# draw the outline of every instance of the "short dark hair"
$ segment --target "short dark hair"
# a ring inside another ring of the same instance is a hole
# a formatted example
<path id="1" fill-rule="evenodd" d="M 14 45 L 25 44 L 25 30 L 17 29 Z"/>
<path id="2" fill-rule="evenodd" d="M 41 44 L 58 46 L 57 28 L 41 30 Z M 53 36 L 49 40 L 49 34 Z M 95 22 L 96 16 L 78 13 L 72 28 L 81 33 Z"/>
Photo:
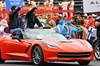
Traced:
<path id="1" fill-rule="evenodd" d="M 12 6 L 11 9 L 11 11 L 16 10 L 14 9 L 18 6 Z"/>
<path id="2" fill-rule="evenodd" d="M 67 18 L 66 14 L 64 17 L 63 15 L 63 19 L 65 19 L 66 16 Z"/>

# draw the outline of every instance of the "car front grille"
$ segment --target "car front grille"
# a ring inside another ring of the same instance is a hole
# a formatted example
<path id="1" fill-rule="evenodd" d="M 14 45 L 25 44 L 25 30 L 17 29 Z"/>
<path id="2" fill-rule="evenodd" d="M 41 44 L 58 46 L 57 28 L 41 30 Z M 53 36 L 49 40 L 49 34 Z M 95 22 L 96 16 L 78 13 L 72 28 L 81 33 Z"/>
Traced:
<path id="1" fill-rule="evenodd" d="M 60 58 L 81 58 L 90 57 L 90 52 L 78 53 L 60 53 L 62 52 L 58 53 L 57 57 Z"/>

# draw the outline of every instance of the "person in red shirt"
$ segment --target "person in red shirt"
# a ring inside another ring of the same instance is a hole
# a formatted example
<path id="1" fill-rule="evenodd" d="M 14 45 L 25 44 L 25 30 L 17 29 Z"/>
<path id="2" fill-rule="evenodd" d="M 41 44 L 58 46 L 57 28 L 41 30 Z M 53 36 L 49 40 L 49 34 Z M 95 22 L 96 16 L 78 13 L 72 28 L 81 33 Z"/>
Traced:
<path id="1" fill-rule="evenodd" d="M 89 17 L 87 23 L 87 28 L 88 30 L 88 27 L 92 26 L 90 27 L 95 28 L 94 23 L 95 22 L 93 18 L 92 19 L 92 14 L 90 12 Z"/>

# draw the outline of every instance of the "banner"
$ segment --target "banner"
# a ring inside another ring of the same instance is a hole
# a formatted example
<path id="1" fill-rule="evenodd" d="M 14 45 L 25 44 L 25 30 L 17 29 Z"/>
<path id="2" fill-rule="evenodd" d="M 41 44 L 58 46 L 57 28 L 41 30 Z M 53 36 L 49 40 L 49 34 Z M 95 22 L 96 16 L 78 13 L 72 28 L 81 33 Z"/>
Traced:
<path id="1" fill-rule="evenodd" d="M 69 13 L 72 12 L 73 14 L 74 10 L 38 10 L 35 12 L 40 13 L 58 13 L 69 12 Z M 27 13 L 29 11 L 27 10 L 20 10 L 19 13 Z M 11 11 L 0 11 L 0 13 L 9 13 Z"/>
<path id="2" fill-rule="evenodd" d="M 12 6 L 17 6 L 18 7 L 22 5 L 23 1 L 24 0 L 5 0 L 6 2 L 6 9 L 11 9 Z"/>
<path id="3" fill-rule="evenodd" d="M 84 13 L 96 12 L 100 12 L 100 0 L 83 0 L 83 5 Z"/>

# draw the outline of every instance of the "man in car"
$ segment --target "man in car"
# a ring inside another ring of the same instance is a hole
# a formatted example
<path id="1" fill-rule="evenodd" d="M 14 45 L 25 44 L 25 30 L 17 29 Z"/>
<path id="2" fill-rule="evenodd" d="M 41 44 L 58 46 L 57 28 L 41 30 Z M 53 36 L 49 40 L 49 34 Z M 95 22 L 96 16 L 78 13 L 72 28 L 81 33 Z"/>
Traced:
<path id="1" fill-rule="evenodd" d="M 100 52 L 100 12 L 97 13 L 97 18 L 95 20 L 95 25 L 97 29 L 97 43 L 98 41 L 99 50 Z"/>
<path id="2" fill-rule="evenodd" d="M 33 29 L 35 24 L 36 24 L 40 27 L 38 28 L 42 28 L 42 25 L 39 20 L 35 15 L 36 13 L 36 9 L 38 8 L 34 7 L 36 8 L 32 8 L 26 15 L 26 19 L 29 20 L 27 22 L 27 26 L 26 24 L 27 28 Z"/>
<path id="3" fill-rule="evenodd" d="M 12 6 L 11 8 L 11 12 L 9 14 L 9 24 L 8 22 L 9 25 L 10 33 L 15 34 L 13 35 L 19 36 L 21 32 L 21 29 L 25 28 L 24 27 L 23 23 L 21 22 L 19 16 L 18 11 L 22 10 L 21 9 L 25 4 L 25 2 L 23 2 L 23 4 L 19 7 L 17 8 L 16 6 Z"/>

